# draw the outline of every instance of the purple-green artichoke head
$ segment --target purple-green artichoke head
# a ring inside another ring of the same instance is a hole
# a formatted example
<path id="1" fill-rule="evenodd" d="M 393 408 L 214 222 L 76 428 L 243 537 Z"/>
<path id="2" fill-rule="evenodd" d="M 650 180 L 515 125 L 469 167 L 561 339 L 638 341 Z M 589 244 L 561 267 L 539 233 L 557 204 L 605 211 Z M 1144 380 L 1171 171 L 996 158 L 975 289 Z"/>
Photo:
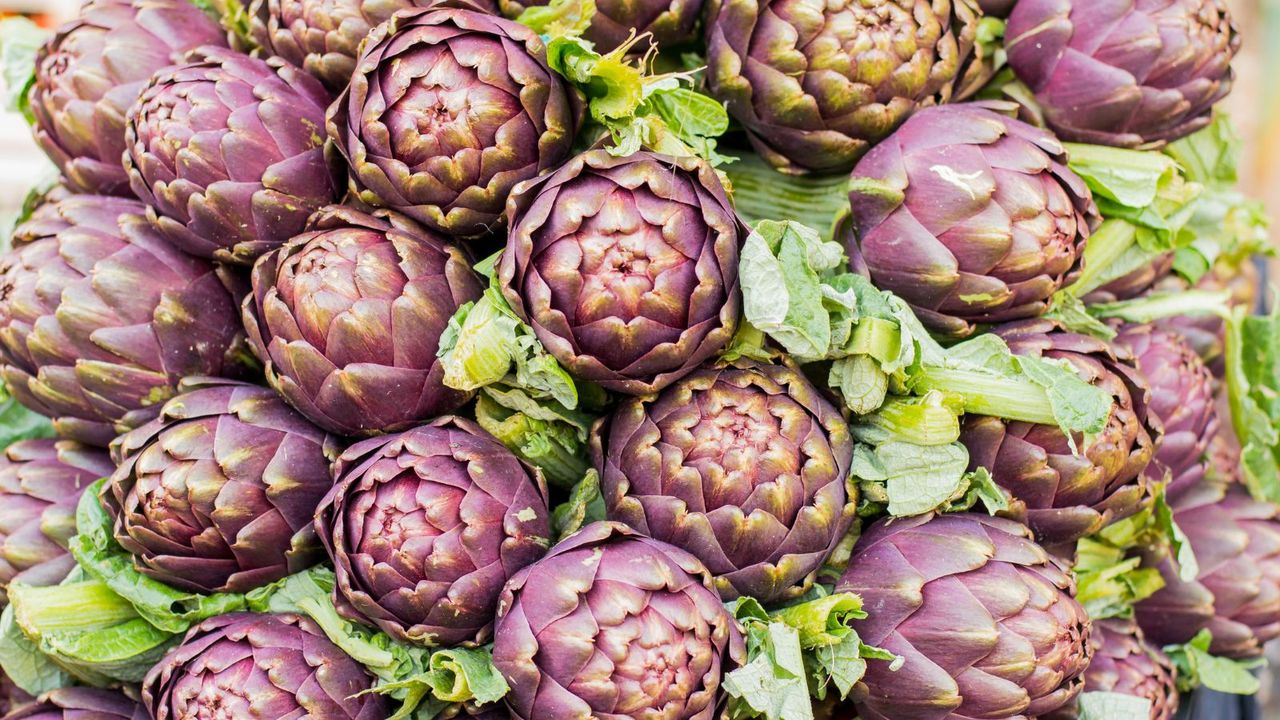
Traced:
<path id="1" fill-rule="evenodd" d="M 593 433 L 592 448 L 609 519 L 626 524 L 637 531 L 686 550 L 705 564 L 722 599 L 751 596 L 767 604 L 793 599 L 808 590 L 821 567 L 848 530 L 857 505 L 849 479 L 853 448 L 852 433 L 837 409 L 795 368 L 743 362 L 732 366 L 702 368 L 655 395 L 627 399 Z"/>
<path id="2" fill-rule="evenodd" d="M 709 90 L 745 129 L 755 150 L 775 168 L 794 173 L 836 173 L 849 171 L 870 147 L 886 137 L 919 107 L 947 101 L 964 62 L 973 48 L 979 11 L 969 0 L 718 0 L 709 6 L 706 35 Z"/>
<path id="3" fill-rule="evenodd" d="M 78 501 L 84 489 L 99 479 L 110 475 L 115 468 L 106 452 L 71 441 L 35 439 L 16 442 L 8 447 L 0 458 L 0 608 L 7 603 L 6 590 L 10 583 L 44 586 L 60 583 L 74 567 L 75 561 L 67 551 L 67 544 L 76 533 L 75 512 Z"/>
<path id="4" fill-rule="evenodd" d="M 551 544 L 550 515 L 542 480 L 500 443 L 472 421 L 446 416 L 403 433 L 366 440 L 348 448 L 333 466 L 336 483 L 317 511 L 316 526 L 336 570 L 335 602 L 342 613 L 355 621 L 370 622 L 399 640 L 418 644 L 453 646 L 487 641 L 491 636 L 500 593 L 505 582 L 519 570 L 540 558 Z"/>
<path id="5" fill-rule="evenodd" d="M 320 427 L 344 435 L 368 435 L 403 430 L 461 406 L 470 396 L 443 385 L 444 370 L 437 358 L 439 339 L 459 305 L 479 299 L 484 287 L 461 251 L 441 237 L 405 217 L 384 210 L 369 214 L 343 206 L 332 206 L 315 214 L 305 233 L 258 261 L 252 276 L 253 294 L 243 304 L 244 323 L 254 352 L 265 362 L 268 381 L 291 404 Z"/>
<path id="6" fill-rule="evenodd" d="M 532 327 L 542 344 L 572 375 L 630 395 L 656 392 L 689 373 L 723 348 L 734 334 L 742 310 L 738 279 L 739 244 L 747 236 L 713 168 L 693 156 L 679 158 L 642 151 L 619 159 L 605 150 L 591 150 L 575 157 L 558 170 L 519 187 L 507 207 L 511 230 L 496 272 L 504 294 L 517 315 Z"/>
<path id="7" fill-rule="evenodd" d="M 1083 299 L 1087 304 L 1097 304 L 1127 300 L 1148 294 L 1159 283 L 1172 276 L 1174 252 L 1167 252 L 1159 255 L 1149 262 L 1141 265 L 1128 273 L 1106 283 L 1086 295 Z"/>
<path id="8" fill-rule="evenodd" d="M 1114 693 L 1138 697 L 1151 701 L 1150 720 L 1173 720 L 1179 705 L 1175 666 L 1161 650 L 1147 642 L 1140 628 L 1132 619 L 1113 618 L 1093 621 L 1091 639 L 1094 656 L 1085 674 L 1084 691 Z M 1078 708 L 1070 705 L 1046 716 L 1043 720 L 1077 720 Z"/>
<path id="9" fill-rule="evenodd" d="M 1029 524 L 1040 542 L 1056 550 L 1140 510 L 1148 498 L 1145 471 L 1160 435 L 1159 421 L 1147 408 L 1149 390 L 1126 350 L 1087 336 L 1065 331 L 1051 320 L 1027 320 L 1002 325 L 994 330 L 1017 355 L 1068 362 L 1085 381 L 1110 393 L 1113 403 L 1105 427 L 1094 436 L 1076 435 L 1073 442 L 1059 427 L 976 415 L 965 416 L 960 437 L 970 452 L 971 469 L 986 468 L 1010 497 L 1010 515 Z"/>
<path id="10" fill-rule="evenodd" d="M 512 689 L 506 698 L 513 720 L 546 720 L 552 718 L 665 718 L 669 720 L 714 720 L 722 705 L 721 677 L 747 659 L 738 625 L 721 603 L 702 564 L 690 554 L 615 523 L 596 522 L 555 546 L 544 558 L 516 574 L 502 592 L 492 659 Z"/>
<path id="11" fill-rule="evenodd" d="M 1047 124 L 1063 140 L 1135 148 L 1155 148 L 1193 133 L 1209 123 L 1212 107 L 1230 91 L 1234 74 L 1229 64 L 1241 44 L 1224 0 L 1018 0 L 1011 11 L 1004 36 L 1009 66 L 1031 90 Z"/>
<path id="12" fill-rule="evenodd" d="M 64 687 L 52 691 L 40 697 L 37 702 L 30 702 L 17 707 L 8 714 L 3 716 L 4 720 L 151 720 L 144 706 L 118 691 L 88 687 Z"/>
<path id="13" fill-rule="evenodd" d="M 923 109 L 867 154 L 854 169 L 850 195 L 855 242 L 847 242 L 850 256 L 859 256 L 875 285 L 907 299 L 923 323 L 936 334 L 957 339 L 971 334 L 977 325 L 1041 316 L 1075 264 L 1098 214 L 1089 190 L 1081 178 L 1068 168 L 1065 148 L 1049 132 L 999 114 L 981 104 L 962 104 Z"/>
<path id="14" fill-rule="evenodd" d="M 704 0 L 595 0 L 594 11 L 583 37 L 594 44 L 597 52 L 606 53 L 626 43 L 631 37 L 649 34 L 648 42 L 641 41 L 634 48 L 642 52 L 652 44 L 664 50 L 690 44 L 700 39 L 699 22 L 703 13 Z M 530 7 L 550 5 L 550 0 L 498 0 L 499 10 L 508 17 L 515 18 Z"/>
<path id="15" fill-rule="evenodd" d="M 135 567 L 145 575 L 178 588 L 200 593 L 247 592 L 309 567 L 324 556 L 311 522 L 319 502 L 331 486 L 329 464 L 338 451 L 333 439 L 299 415 L 266 387 L 195 377 L 182 385 L 182 394 L 165 404 L 157 420 L 120 437 L 111 447 L 118 466 L 101 493 L 103 504 L 113 517 L 115 539 L 134 556 Z"/>
<path id="16" fill-rule="evenodd" d="M 227 36 L 216 21 L 186 0 L 93 0 L 80 9 L 78 17 L 63 25 L 38 53 L 34 86 L 28 91 L 36 141 L 62 173 L 66 185 L 77 192 L 130 196 L 129 178 L 120 161 L 126 149 L 125 128 L 128 111 L 154 73 L 178 61 L 188 51 L 202 45 L 225 45 Z"/>
<path id="17" fill-rule="evenodd" d="M 238 375 L 248 358 L 235 300 L 211 264 L 180 252 L 147 221 L 145 205 L 135 200 L 90 195 L 60 195 L 43 205 L 14 233 L 15 248 L 0 259 L 0 372 L 17 400 L 27 407 L 52 418 L 61 435 L 105 448 L 118 434 L 148 421 L 174 392 L 179 379 L 188 375 Z"/>
<path id="18" fill-rule="evenodd" d="M 861 720 L 958 720 L 962 718 L 996 718 L 1022 720 L 1039 717 L 1073 702 L 1080 691 L 1091 655 L 1089 618 L 1074 596 L 1074 583 L 1064 563 L 1035 543 L 1028 528 L 1011 520 L 975 514 L 946 514 L 879 521 L 862 534 L 836 591 L 858 593 L 869 616 L 853 624 L 863 642 L 890 650 L 905 660 L 899 670 L 891 671 L 889 663 L 872 662 L 854 694 Z"/>
<path id="19" fill-rule="evenodd" d="M 1176 499 L 1173 518 L 1186 535 L 1200 568 L 1195 581 L 1181 581 L 1176 564 L 1165 549 L 1145 552 L 1144 564 L 1158 568 L 1166 586 L 1135 606 L 1136 619 L 1150 640 L 1161 645 L 1189 642 L 1201 629 L 1208 628 L 1213 636 L 1210 653 L 1233 658 L 1259 657 L 1265 642 L 1280 636 L 1280 518 L 1276 506 L 1254 500 L 1244 486 L 1211 478 Z"/>
<path id="20" fill-rule="evenodd" d="M 329 640 L 319 626 L 307 618 L 290 614 L 259 614 L 239 613 L 211 618 L 192 628 L 181 645 L 173 649 L 148 673 L 142 687 L 143 701 L 152 720 L 184 720 L 188 718 L 234 718 L 238 720 L 278 720 L 286 718 L 306 718 L 310 720 L 382 720 L 391 714 L 382 695 L 370 692 L 375 679 L 357 662 Z"/>
<path id="21" fill-rule="evenodd" d="M 569 156 L 583 108 L 571 88 L 547 64 L 545 47 L 538 34 L 524 25 L 471 9 L 448 7 L 405 11 L 376 28 L 362 47 L 350 85 L 329 110 L 328 133 L 349 164 L 352 193 L 371 206 L 389 207 L 442 232 L 461 237 L 481 236 L 500 223 L 507 198 L 516 184 L 557 166 Z"/>
<path id="22" fill-rule="evenodd" d="M 4 672 L 0 669 L 0 718 L 7 720 L 13 720 L 9 716 L 10 712 L 31 703 L 34 699 L 20 688 L 19 689 Z M 56 715 L 47 720 L 61 720 L 61 716 Z M 145 715 L 138 720 L 146 720 Z"/>
<path id="23" fill-rule="evenodd" d="M 301 232 L 310 213 L 338 198 L 339 184 L 324 154 L 324 114 L 331 97 L 316 79 L 278 59 L 260 60 L 224 48 L 204 47 L 188 55 L 186 62 L 157 73 L 129 113 L 124 161 L 134 193 L 157 212 L 156 225 L 180 248 L 195 256 L 244 265 Z"/>

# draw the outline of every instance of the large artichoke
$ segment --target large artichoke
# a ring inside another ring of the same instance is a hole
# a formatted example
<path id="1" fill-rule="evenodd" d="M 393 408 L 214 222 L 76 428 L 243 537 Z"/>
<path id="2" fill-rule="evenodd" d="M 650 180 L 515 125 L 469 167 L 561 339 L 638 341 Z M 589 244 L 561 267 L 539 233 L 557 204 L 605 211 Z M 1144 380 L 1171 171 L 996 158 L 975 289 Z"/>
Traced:
<path id="1" fill-rule="evenodd" d="M 442 385 L 444 372 L 437 358 L 439 338 L 459 305 L 478 299 L 484 288 L 460 250 L 405 217 L 382 210 L 372 215 L 342 206 L 323 209 L 312 219 L 307 232 L 259 261 L 253 271 L 253 296 L 244 302 L 244 320 L 253 349 L 266 364 L 268 381 L 297 409 L 321 427 L 346 435 L 366 435 L 405 429 L 464 404 L 468 395 Z"/>
<path id="2" fill-rule="evenodd" d="M 1152 148 L 1188 135 L 1209 124 L 1211 107 L 1229 92 L 1234 75 L 1229 64 L 1240 43 L 1224 0 L 1018 0 L 1010 14 L 1004 38 L 1009 63 L 1018 77 L 1030 87 L 1048 125 L 1065 140 L 1126 147 Z"/>
<path id="3" fill-rule="evenodd" d="M 1148 412 L 1146 383 L 1123 348 L 1114 348 L 1099 340 L 1066 331 L 1050 320 L 1026 320 L 999 326 L 994 332 L 1004 339 L 1015 354 L 1068 362 L 1083 379 L 1111 394 L 1113 405 L 1104 429 L 1094 436 L 1075 436 L 1076 448 L 1058 426 L 1010 421 L 972 414 L 963 421 L 961 440 L 969 449 L 972 469 L 984 466 L 1012 499 L 1010 514 L 1027 522 L 1041 542 L 1056 549 L 1138 511 L 1145 500 L 1147 483 L 1144 473 L 1159 438 L 1159 421 Z"/>
<path id="4" fill-rule="evenodd" d="M 67 543 L 76 533 L 75 512 L 78 501 L 84 489 L 101 478 L 110 475 L 114 467 L 106 453 L 71 441 L 37 439 L 17 442 L 9 446 L 0 459 L 0 608 L 7 603 L 6 590 L 9 584 L 17 582 L 32 585 L 52 585 L 61 582 L 74 567 L 75 561 L 67 551 Z"/>
<path id="5" fill-rule="evenodd" d="M 507 208 L 511 231 L 497 271 L 504 295 L 517 314 L 531 325 L 544 347 L 573 374 L 619 392 L 640 394 L 658 391 L 693 370 L 725 346 L 734 333 L 741 311 L 738 277 L 738 249 L 746 234 L 712 168 L 700 159 L 639 152 L 620 159 L 601 149 L 579 155 L 555 172 L 519 187 Z"/>
<path id="6" fill-rule="evenodd" d="M 686 552 L 636 533 L 619 524 L 601 522 L 590 525 L 554 547 L 546 557 L 518 573 L 503 590 L 492 658 L 512 688 L 506 700 L 516 720 L 587 718 L 666 718 L 670 720 L 713 720 L 721 707 L 721 676 L 746 660 L 741 633 L 713 590 L 703 565 Z"/>
<path id="7" fill-rule="evenodd" d="M 962 718 L 998 718 L 1016 720 L 1039 717 L 1071 702 L 1081 689 L 1090 657 L 1090 622 L 1083 608 L 1073 598 L 1075 586 L 1065 564 L 1034 543 L 1028 528 L 1010 520 L 975 514 L 950 514 L 878 521 L 862 534 L 855 547 L 847 570 L 835 590 L 856 593 L 862 598 L 869 617 L 853 624 L 862 641 L 889 650 L 905 659 L 896 673 L 888 663 L 871 663 L 854 696 L 862 720 L 948 720 Z"/>
<path id="8" fill-rule="evenodd" d="M 238 720 L 278 720 L 288 718 L 306 718 L 310 720 L 382 720 L 390 715 L 382 695 L 368 692 L 375 681 L 362 666 L 331 642 L 312 620 L 295 615 L 239 613 L 207 619 L 189 631 L 182 645 L 173 649 L 149 672 L 143 684 L 143 701 L 153 720 L 184 720 L 188 718 L 234 718 Z"/>
<path id="9" fill-rule="evenodd" d="M 1173 720 L 1179 704 L 1175 666 L 1161 650 L 1147 642 L 1140 628 L 1132 619 L 1109 619 L 1093 621 L 1091 639 L 1093 658 L 1085 674 L 1084 692 L 1107 692 L 1134 696 L 1151 701 L 1150 720 Z M 1045 717 L 1045 720 L 1075 720 L 1079 714 L 1074 706 L 1068 706 Z"/>
<path id="10" fill-rule="evenodd" d="M 320 83 L 297 68 L 276 59 L 265 61 L 220 48 L 204 47 L 188 56 L 186 62 L 156 74 L 130 113 L 126 134 L 128 150 L 123 159 L 135 194 L 158 212 L 157 225 L 174 243 L 192 255 L 245 265 L 301 231 L 310 213 L 336 199 L 339 185 L 324 156 L 324 114 L 330 98 Z"/>
<path id="11" fill-rule="evenodd" d="M 246 592 L 311 566 L 324 555 L 311 523 L 318 504 L 330 487 L 329 463 L 337 451 L 332 439 L 296 413 L 267 388 L 235 382 L 195 379 L 184 382 L 182 394 L 165 404 L 158 419 L 119 438 L 111 448 L 118 467 L 102 491 L 103 504 L 114 517 L 116 540 L 134 555 L 135 566 L 144 574 L 178 588 L 199 592 Z"/>
<path id="12" fill-rule="evenodd" d="M 473 10 L 450 7 L 405 11 L 375 29 L 363 47 L 350 85 L 329 111 L 328 132 L 350 164 L 352 191 L 367 204 L 395 209 L 435 229 L 459 236 L 480 236 L 499 223 L 508 194 L 516 184 L 557 166 L 568 156 L 582 112 L 573 91 L 547 66 L 544 45 L 536 33 L 523 25 Z"/>
<path id="13" fill-rule="evenodd" d="M 234 299 L 210 264 L 179 252 L 148 223 L 142 203 L 121 198 L 81 195 L 57 198 L 40 207 L 15 233 L 16 248 L 0 261 L 0 353 L 4 379 L 21 404 L 53 418 L 62 436 L 105 447 L 116 435 L 150 419 L 184 376 L 238 374 L 247 355 Z"/>
<path id="14" fill-rule="evenodd" d="M 87 687 L 64 687 L 52 691 L 41 697 L 38 702 L 31 702 L 21 706 L 4 716 L 4 720 L 151 720 L 144 706 L 118 691 Z"/>
<path id="15" fill-rule="evenodd" d="M 846 172 L 874 144 L 888 135 L 918 107 L 947 101 L 962 65 L 973 47 L 978 9 L 965 0 L 719 0 L 710 6 L 707 35 L 707 80 L 711 91 L 748 132 L 752 145 L 772 166 L 792 172 Z"/>
<path id="16" fill-rule="evenodd" d="M 36 79 L 29 93 L 36 141 L 62 172 L 66 185 L 79 192 L 130 196 L 129 179 L 120 161 L 126 149 L 125 126 L 127 113 L 154 72 L 180 60 L 184 53 L 201 45 L 224 45 L 226 36 L 218 23 L 187 0 L 93 0 L 80 9 L 79 17 L 62 26 L 38 53 Z"/>
<path id="17" fill-rule="evenodd" d="M 700 369 L 657 395 L 628 399 L 593 433 L 592 447 L 609 518 L 692 553 L 708 567 L 718 591 L 725 600 L 748 594 L 766 603 L 790 599 L 804 593 L 849 526 L 857 503 L 847 487 L 854 444 L 842 415 L 797 369 L 744 362 L 734 366 Z"/>
<path id="18" fill-rule="evenodd" d="M 643 51 L 651 44 L 664 50 L 691 43 L 699 38 L 698 26 L 703 10 L 704 0 L 597 0 L 584 37 L 595 44 L 595 50 L 604 53 L 622 45 L 634 34 L 638 36 L 648 33 L 650 42 L 640 42 L 636 48 Z M 529 7 L 549 5 L 552 0 L 498 0 L 499 10 L 508 17 L 515 18 Z"/>
<path id="19" fill-rule="evenodd" d="M 976 103 L 928 108 L 913 116 L 861 160 L 854 170 L 850 196 L 856 243 L 847 242 L 850 256 L 860 256 L 875 284 L 909 301 L 918 316 L 934 333 L 955 338 L 973 333 L 976 323 L 992 323 L 1040 316 L 1075 264 L 1097 213 L 1090 191 L 1081 178 L 1066 166 L 1066 150 L 1051 134 Z"/>
<path id="20" fill-rule="evenodd" d="M 317 511 L 316 526 L 336 569 L 335 603 L 348 618 L 372 623 L 399 640 L 422 644 L 447 646 L 485 641 L 490 638 L 500 590 L 515 572 L 538 559 L 551 544 L 550 515 L 542 482 L 508 450 L 469 419 L 444 417 L 401 434 L 367 440 L 350 447 L 333 466 L 336 483 Z"/>

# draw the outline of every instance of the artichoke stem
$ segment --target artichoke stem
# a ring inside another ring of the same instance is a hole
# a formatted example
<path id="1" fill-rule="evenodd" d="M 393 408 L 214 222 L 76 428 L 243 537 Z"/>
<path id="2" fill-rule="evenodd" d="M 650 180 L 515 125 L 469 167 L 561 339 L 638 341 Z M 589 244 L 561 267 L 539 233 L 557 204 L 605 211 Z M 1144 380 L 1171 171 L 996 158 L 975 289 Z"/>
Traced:
<path id="1" fill-rule="evenodd" d="M 915 387 L 916 391 L 933 390 L 959 395 L 963 400 L 965 413 L 997 417 L 1010 420 L 1052 425 L 1058 424 L 1047 394 L 1041 387 L 1029 381 L 996 377 L 987 373 L 951 368 L 927 366 L 921 370 Z"/>
<path id="2" fill-rule="evenodd" d="M 29 637 L 38 638 L 44 633 L 71 630 L 90 631 L 96 629 L 112 627 L 140 617 L 133 605 L 99 581 L 93 580 L 49 587 L 37 587 L 17 584 L 9 589 L 10 598 L 15 610 L 15 620 Z"/>

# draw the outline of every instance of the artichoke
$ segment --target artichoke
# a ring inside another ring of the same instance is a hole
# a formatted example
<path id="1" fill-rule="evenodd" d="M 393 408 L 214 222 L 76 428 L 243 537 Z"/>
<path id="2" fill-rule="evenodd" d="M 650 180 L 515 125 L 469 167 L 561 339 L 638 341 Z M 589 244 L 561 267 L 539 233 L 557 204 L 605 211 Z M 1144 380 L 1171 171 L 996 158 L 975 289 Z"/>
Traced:
<path id="1" fill-rule="evenodd" d="M 1138 511 L 1145 503 L 1147 482 L 1144 473 L 1159 438 L 1159 421 L 1147 411 L 1147 385 L 1124 348 L 1114 348 L 1097 339 L 1066 331 L 1050 320 L 1041 319 L 1010 323 L 994 329 L 1016 355 L 1045 358 L 1069 363 L 1084 380 L 1107 391 L 1114 401 L 1105 427 L 1094 436 L 1069 438 L 1056 426 L 1009 421 L 993 417 L 971 415 L 965 417 L 960 438 L 970 452 L 970 469 L 986 468 L 1011 498 L 1010 514 L 1030 525 L 1040 542 L 1055 549 L 1073 542 Z"/>
<path id="2" fill-rule="evenodd" d="M 690 552 L 706 565 L 723 599 L 747 595 L 768 603 L 793 599 L 808 590 L 819 570 L 850 526 L 857 502 L 847 485 L 854 448 L 850 430 L 838 411 L 797 369 L 744 362 L 730 367 L 700 369 L 657 395 L 625 400 L 609 420 L 594 428 L 592 449 L 609 518 Z"/>
<path id="3" fill-rule="evenodd" d="M 896 673 L 888 663 L 870 663 L 854 695 L 862 720 L 941 720 L 953 718 L 1036 718 L 1069 704 L 1080 691 L 1090 659 L 1090 620 L 1074 597 L 1074 583 L 1064 564 L 1035 543 L 1028 528 L 1010 520 L 967 513 L 882 520 L 868 528 L 855 545 L 847 570 L 836 586 L 836 592 L 854 592 L 862 598 L 869 617 L 853 624 L 863 642 L 885 649 L 905 659 Z"/>
<path id="4" fill-rule="evenodd" d="M 707 49 L 707 80 L 710 91 L 744 127 L 755 150 L 775 167 L 790 172 L 846 173 L 871 146 L 887 136 L 919 107 L 948 101 L 962 65 L 974 47 L 978 9 L 967 0 L 718 0 L 708 8 Z"/>
<path id="5" fill-rule="evenodd" d="M 1226 324 L 1221 316 L 1214 313 L 1194 316 L 1177 315 L 1157 321 L 1157 325 L 1179 336 L 1195 350 L 1216 378 L 1223 378 L 1226 370 L 1225 358 Z M 1194 288 L 1201 290 L 1216 291 L 1228 290 L 1230 294 L 1228 304 L 1232 307 L 1243 307 L 1251 310 L 1256 307 L 1260 286 L 1259 271 L 1251 260 L 1238 263 L 1220 263 L 1196 282 Z M 1188 289 L 1189 285 L 1181 276 L 1171 273 L 1156 283 L 1153 290 L 1164 292 L 1175 292 Z"/>
<path id="6" fill-rule="evenodd" d="M 626 43 L 633 34 L 637 36 L 649 34 L 648 42 L 639 44 L 635 49 L 643 51 L 652 44 L 664 50 L 690 43 L 699 39 L 698 25 L 703 10 L 704 0 L 596 0 L 589 24 L 584 34 L 585 39 L 593 43 L 597 52 L 606 53 Z M 547 6 L 552 0 L 498 0 L 499 10 L 508 17 L 515 18 L 531 6 Z"/>
<path id="7" fill-rule="evenodd" d="M 94 0 L 81 9 L 79 17 L 62 26 L 37 54 L 35 81 L 28 94 L 36 141 L 62 173 L 66 185 L 78 192 L 130 196 L 129 179 L 120 161 L 125 151 L 126 115 L 153 73 L 180 60 L 187 51 L 203 45 L 224 45 L 227 37 L 217 22 L 186 0 Z"/>
<path id="8" fill-rule="evenodd" d="M 106 453 L 71 441 L 38 439 L 21 441 L 8 446 L 0 460 L 0 608 L 7 604 L 6 589 L 10 583 L 44 586 L 60 583 L 74 567 L 75 561 L 67 551 L 67 544 L 76 533 L 75 513 L 78 501 L 84 489 L 101 478 L 110 475 L 114 467 Z"/>
<path id="9" fill-rule="evenodd" d="M 121 198 L 79 195 L 57 197 L 39 208 L 15 233 L 15 249 L 0 261 L 0 373 L 20 403 L 53 419 L 61 435 L 105 448 L 117 434 L 149 420 L 173 391 L 179 379 L 189 374 L 234 375 L 244 370 L 243 328 L 236 313 L 235 301 L 210 264 L 179 252 L 147 221 L 142 203 Z"/>
<path id="10" fill-rule="evenodd" d="M 0 718 L 8 719 L 10 712 L 32 702 L 33 698 L 24 691 L 16 686 L 6 674 L 0 668 Z"/>
<path id="11" fill-rule="evenodd" d="M 359 663 L 334 645 L 311 619 L 289 614 L 258 614 L 238 613 L 209 619 L 190 629 L 184 641 L 148 673 L 142 688 L 143 701 L 153 720 L 180 720 L 188 718 L 222 717 L 240 720 L 275 720 L 287 718 L 307 718 L 311 720 L 382 720 L 390 715 L 382 695 L 369 692 L 375 681 Z"/>
<path id="12" fill-rule="evenodd" d="M 848 242 L 847 252 L 863 265 L 877 286 L 905 298 L 931 332 L 957 339 L 973 333 L 976 323 L 993 323 L 1040 316 L 1075 264 L 1098 213 L 1085 182 L 1066 166 L 1066 150 L 1050 133 L 991 111 L 995 105 L 964 104 L 923 109 L 865 156 L 854 169 L 850 196 L 856 243 Z"/>
<path id="13" fill-rule="evenodd" d="M 265 61 L 220 48 L 204 47 L 187 56 L 186 62 L 156 74 L 128 116 L 124 162 L 134 193 L 159 213 L 156 224 L 172 242 L 191 255 L 244 265 L 301 231 L 310 213 L 336 199 L 339 185 L 324 156 L 324 113 L 330 98 L 320 83 L 297 68 L 276 59 Z"/>
<path id="14" fill-rule="evenodd" d="M 384 210 L 371 215 L 339 205 L 317 212 L 306 232 L 259 261 L 253 271 L 253 296 L 245 300 L 243 314 L 251 345 L 266 365 L 268 381 L 297 409 L 321 427 L 345 435 L 365 435 L 402 430 L 463 405 L 468 395 L 442 385 L 444 371 L 436 356 L 440 337 L 458 306 L 478 299 L 484 289 L 461 251 L 405 217 Z"/>
<path id="15" fill-rule="evenodd" d="M 20 706 L 4 716 L 4 720 L 151 720 L 144 706 L 118 691 L 86 687 L 64 687 L 52 691 L 42 696 L 38 702 L 31 702 Z"/>
<path id="16" fill-rule="evenodd" d="M 134 564 L 141 573 L 181 589 L 204 593 L 249 591 L 311 566 L 324 555 L 311 523 L 318 504 L 330 487 L 329 462 L 338 451 L 332 439 L 296 413 L 267 388 L 235 382 L 196 378 L 183 382 L 182 394 L 165 404 L 158 419 L 119 438 L 111 447 L 117 468 L 102 491 L 102 503 L 113 517 L 116 540 L 134 555 Z"/>
<path id="17" fill-rule="evenodd" d="M 1065 140 L 1132 148 L 1155 148 L 1194 132 L 1210 123 L 1211 108 L 1230 91 L 1234 75 L 1229 63 L 1241 44 L 1224 0 L 1019 0 L 1010 14 L 1004 37 L 1008 61 L 1017 77 L 1029 86 L 1049 127 Z"/>
<path id="18" fill-rule="evenodd" d="M 542 481 L 501 444 L 470 420 L 445 416 L 402 434 L 366 440 L 350 447 L 332 467 L 336 483 L 316 512 L 316 526 L 336 569 L 335 602 L 342 613 L 353 620 L 370 622 L 399 640 L 420 644 L 450 646 L 489 640 L 501 587 L 515 572 L 540 558 L 551 543 L 550 515 Z"/>
<path id="19" fill-rule="evenodd" d="M 587 718 L 667 718 L 671 720 L 713 720 L 721 707 L 721 676 L 746 660 L 744 643 L 736 622 L 723 607 L 700 562 L 686 552 L 636 533 L 616 523 L 597 522 L 553 547 L 546 557 L 516 574 L 502 592 L 492 660 L 512 689 L 505 700 L 516 720 Z"/>
<path id="20" fill-rule="evenodd" d="M 1140 629 L 1132 619 L 1118 619 L 1094 620 L 1092 627 L 1091 640 L 1093 658 L 1085 674 L 1084 691 L 1089 692 L 1105 692 L 1129 695 L 1149 700 L 1151 704 L 1150 720 L 1173 720 L 1179 704 L 1175 666 L 1163 652 L 1146 641 Z M 1076 720 L 1078 715 L 1076 707 L 1068 706 L 1047 716 L 1043 720 Z"/>
<path id="21" fill-rule="evenodd" d="M 516 184 L 557 166 L 569 155 L 583 110 L 574 92 L 547 65 L 544 46 L 537 33 L 518 23 L 468 9 L 451 7 L 404 11 L 375 29 L 363 46 L 350 85 L 328 111 L 328 133 L 350 166 L 352 192 L 364 203 L 397 210 L 437 230 L 465 238 L 485 234 L 500 221 L 507 196 Z"/>
<path id="22" fill-rule="evenodd" d="M 572 159 L 557 171 L 519 187 L 507 207 L 511 231 L 496 273 L 505 297 L 517 315 L 531 326 L 544 347 L 572 374 L 616 391 L 634 395 L 659 391 L 716 354 L 732 337 L 742 310 L 738 281 L 738 249 L 747 232 L 733 210 L 714 170 L 700 159 L 641 152 L 619 158 L 604 150 L 591 150 Z"/>

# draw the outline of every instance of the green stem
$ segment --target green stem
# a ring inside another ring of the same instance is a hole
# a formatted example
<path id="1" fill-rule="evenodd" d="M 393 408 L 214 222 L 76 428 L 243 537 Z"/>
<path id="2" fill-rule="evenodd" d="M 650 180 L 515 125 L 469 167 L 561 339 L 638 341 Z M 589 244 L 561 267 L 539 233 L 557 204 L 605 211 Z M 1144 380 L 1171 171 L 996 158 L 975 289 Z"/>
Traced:
<path id="1" fill-rule="evenodd" d="M 989 373 L 967 370 L 934 366 L 925 366 L 920 370 L 914 389 L 918 391 L 932 390 L 958 395 L 963 399 L 965 413 L 1004 418 L 1010 420 L 1057 426 L 1058 421 L 1054 414 L 1048 396 L 1041 387 L 1032 382 L 1019 379 L 997 377 Z"/>
<path id="2" fill-rule="evenodd" d="M 15 620 L 28 636 L 37 638 L 46 633 L 73 630 L 86 631 L 114 626 L 141 617 L 133 605 L 112 590 L 103 582 L 93 580 L 49 587 L 36 587 L 18 584 L 9 589 L 10 598 L 15 610 Z"/>
<path id="3" fill-rule="evenodd" d="M 1177 316 L 1218 316 L 1226 319 L 1230 318 L 1229 302 L 1231 298 L 1231 291 L 1185 290 L 1186 291 L 1156 293 L 1132 300 L 1092 305 L 1088 309 L 1091 315 L 1100 318 L 1116 318 L 1135 323 L 1149 323 L 1159 319 Z"/>
<path id="4" fill-rule="evenodd" d="M 1082 297 L 1104 284 L 1109 278 L 1107 274 L 1110 268 L 1137 242 L 1137 227 L 1126 221 L 1114 219 L 1104 221 L 1090 237 L 1085 246 L 1083 262 L 1083 270 L 1079 278 L 1066 290 L 1076 297 Z"/>

